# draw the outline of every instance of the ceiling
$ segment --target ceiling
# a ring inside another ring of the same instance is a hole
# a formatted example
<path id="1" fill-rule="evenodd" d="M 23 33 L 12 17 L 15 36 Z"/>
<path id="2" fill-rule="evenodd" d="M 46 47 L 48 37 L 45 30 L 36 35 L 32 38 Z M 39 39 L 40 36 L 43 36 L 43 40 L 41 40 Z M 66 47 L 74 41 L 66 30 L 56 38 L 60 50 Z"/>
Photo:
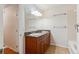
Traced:
<path id="1" fill-rule="evenodd" d="M 37 10 L 42 13 L 43 15 L 42 17 L 50 17 L 56 14 L 66 13 L 67 11 L 69 11 L 69 10 L 74 10 L 75 11 L 76 10 L 76 5 L 75 4 L 28 4 L 26 5 L 26 12 L 29 16 L 34 17 L 34 16 L 31 15 L 31 13 L 30 13 L 30 9 L 34 9 Z M 36 16 L 35 17 L 36 17 Z"/>

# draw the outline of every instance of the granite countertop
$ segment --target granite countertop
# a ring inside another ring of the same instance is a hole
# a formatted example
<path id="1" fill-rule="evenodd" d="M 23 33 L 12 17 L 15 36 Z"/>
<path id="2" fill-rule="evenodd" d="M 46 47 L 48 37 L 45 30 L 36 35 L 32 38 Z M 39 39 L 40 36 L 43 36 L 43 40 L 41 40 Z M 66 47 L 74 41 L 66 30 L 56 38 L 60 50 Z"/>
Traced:
<path id="1" fill-rule="evenodd" d="M 46 31 L 41 31 L 43 32 L 33 33 L 32 33 L 26 36 L 38 37 L 50 32 Z"/>

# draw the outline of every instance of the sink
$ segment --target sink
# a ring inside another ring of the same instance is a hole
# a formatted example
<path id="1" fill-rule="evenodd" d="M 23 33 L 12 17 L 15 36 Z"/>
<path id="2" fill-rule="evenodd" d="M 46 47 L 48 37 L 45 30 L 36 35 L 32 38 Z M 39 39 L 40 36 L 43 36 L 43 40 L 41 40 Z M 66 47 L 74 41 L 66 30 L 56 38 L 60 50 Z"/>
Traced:
<path id="1" fill-rule="evenodd" d="M 34 36 L 37 37 L 42 35 L 42 33 L 33 33 L 31 34 L 30 35 L 30 36 Z"/>

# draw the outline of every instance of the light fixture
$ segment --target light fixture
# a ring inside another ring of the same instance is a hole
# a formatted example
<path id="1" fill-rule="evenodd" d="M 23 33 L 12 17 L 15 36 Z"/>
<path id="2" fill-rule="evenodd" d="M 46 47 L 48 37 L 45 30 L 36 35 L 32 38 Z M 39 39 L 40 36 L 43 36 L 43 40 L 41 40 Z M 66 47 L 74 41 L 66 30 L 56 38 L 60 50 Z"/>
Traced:
<path id="1" fill-rule="evenodd" d="M 36 16 L 42 16 L 42 14 L 40 12 L 32 10 L 31 13 L 32 14 Z"/>

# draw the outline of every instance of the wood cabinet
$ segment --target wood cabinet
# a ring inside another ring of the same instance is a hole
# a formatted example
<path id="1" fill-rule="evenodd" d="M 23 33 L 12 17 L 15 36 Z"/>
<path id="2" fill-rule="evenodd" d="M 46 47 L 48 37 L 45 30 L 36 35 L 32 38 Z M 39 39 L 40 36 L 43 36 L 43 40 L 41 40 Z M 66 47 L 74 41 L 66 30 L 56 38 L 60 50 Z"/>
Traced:
<path id="1" fill-rule="evenodd" d="M 45 52 L 48 48 L 50 44 L 50 33 L 49 32 L 45 34 L 38 37 L 29 36 L 25 36 L 25 53 L 28 54 L 44 54 Z"/>

